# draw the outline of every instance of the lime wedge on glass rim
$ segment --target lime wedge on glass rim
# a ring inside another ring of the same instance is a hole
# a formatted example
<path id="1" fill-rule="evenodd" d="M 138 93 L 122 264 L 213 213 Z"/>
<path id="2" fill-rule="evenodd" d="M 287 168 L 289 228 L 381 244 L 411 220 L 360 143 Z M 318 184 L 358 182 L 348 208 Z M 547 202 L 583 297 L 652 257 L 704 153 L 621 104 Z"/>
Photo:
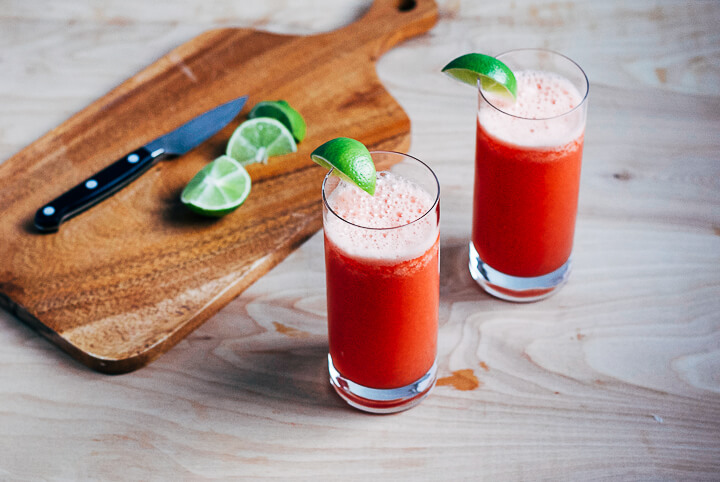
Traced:
<path id="1" fill-rule="evenodd" d="M 370 153 L 364 144 L 354 139 L 344 137 L 340 137 L 331 140 L 317 147 L 311 154 L 312 161 L 328 169 L 333 169 L 333 173 L 345 181 L 353 184 L 369 194 L 374 196 L 376 180 L 376 169 Z"/>
<path id="2" fill-rule="evenodd" d="M 501 61 L 491 56 L 475 53 L 469 53 L 456 58 L 443 67 L 442 71 L 457 80 L 476 87 L 479 81 L 482 89 L 486 92 L 515 100 L 517 96 L 517 83 L 513 72 Z"/>
<path id="3" fill-rule="evenodd" d="M 276 101 L 263 101 L 255 105 L 248 115 L 249 119 L 260 117 L 267 117 L 275 119 L 279 121 L 289 129 L 294 139 L 297 143 L 301 142 L 304 138 L 306 134 L 306 125 L 305 121 L 298 111 L 293 108 L 284 100 Z"/>
<path id="4" fill-rule="evenodd" d="M 228 156 L 221 156 L 207 165 L 194 176 L 183 190 L 181 196 L 181 202 L 193 211 L 206 216 L 219 217 L 231 212 L 242 204 L 249 195 L 251 188 L 251 179 L 245 168 L 238 162 Z"/>
<path id="5" fill-rule="evenodd" d="M 267 163 L 268 157 L 282 155 L 297 151 L 297 145 L 290 131 L 278 120 L 266 117 L 258 117 L 244 122 L 235 130 L 227 144 L 226 155 L 234 159 L 241 164 L 245 165 L 257 162 Z"/>

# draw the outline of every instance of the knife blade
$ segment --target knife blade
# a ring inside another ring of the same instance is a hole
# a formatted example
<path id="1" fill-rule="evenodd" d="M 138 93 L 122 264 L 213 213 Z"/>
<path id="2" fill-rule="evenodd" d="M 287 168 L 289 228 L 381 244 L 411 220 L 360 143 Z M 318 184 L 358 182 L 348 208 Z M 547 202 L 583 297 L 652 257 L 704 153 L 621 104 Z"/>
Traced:
<path id="1" fill-rule="evenodd" d="M 129 153 L 37 210 L 34 220 L 35 227 L 42 232 L 57 231 L 62 222 L 86 210 L 129 184 L 161 159 L 170 156 L 180 156 L 202 143 L 227 125 L 241 110 L 247 100 L 247 96 L 243 96 L 218 106 L 196 117 L 170 132 Z"/>

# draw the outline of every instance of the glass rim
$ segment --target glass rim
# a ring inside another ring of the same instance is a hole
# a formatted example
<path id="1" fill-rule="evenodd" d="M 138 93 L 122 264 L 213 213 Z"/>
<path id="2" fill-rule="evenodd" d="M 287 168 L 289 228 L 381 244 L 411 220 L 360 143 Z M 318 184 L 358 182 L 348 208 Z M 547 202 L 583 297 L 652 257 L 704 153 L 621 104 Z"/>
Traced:
<path id="1" fill-rule="evenodd" d="M 589 80 L 583 69 L 574 61 L 565 55 L 553 50 L 541 48 L 524 48 L 509 50 L 495 56 L 495 58 L 501 61 L 500 57 L 510 54 L 522 52 L 543 52 L 552 54 L 564 58 L 577 68 L 580 72 L 584 80 L 585 88 L 585 93 L 578 105 L 564 113 L 548 117 L 538 118 L 534 118 L 524 117 L 512 114 L 502 109 L 494 104 L 485 95 L 481 87 L 480 80 L 477 81 L 477 88 L 479 93 L 488 105 L 497 111 L 505 115 L 525 121 L 544 121 L 561 118 L 571 114 L 583 107 L 587 100 L 589 93 Z"/>
<path id="2" fill-rule="evenodd" d="M 325 175 L 322 185 L 322 198 L 325 208 L 337 218 L 346 223 L 352 226 L 363 229 L 377 231 L 389 231 L 413 225 L 423 219 L 436 209 L 439 202 L 440 192 L 440 186 L 438 178 L 432 169 L 424 162 L 415 157 L 408 154 L 395 151 L 381 150 L 370 151 L 370 154 L 390 154 L 397 155 L 412 159 L 422 165 L 432 174 L 436 187 L 436 191 L 435 198 L 431 206 L 421 215 L 412 221 L 408 223 L 396 226 L 384 227 L 372 227 L 360 225 L 347 220 L 341 216 L 330 207 L 327 200 L 325 187 L 328 180 L 336 168 L 331 168 L 329 172 Z"/>

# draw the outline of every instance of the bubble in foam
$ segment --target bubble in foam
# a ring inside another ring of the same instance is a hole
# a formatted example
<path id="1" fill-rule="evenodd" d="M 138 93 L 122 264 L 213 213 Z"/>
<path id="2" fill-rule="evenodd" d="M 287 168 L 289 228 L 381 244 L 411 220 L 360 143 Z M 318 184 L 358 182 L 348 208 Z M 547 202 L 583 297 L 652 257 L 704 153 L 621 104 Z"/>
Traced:
<path id="1" fill-rule="evenodd" d="M 336 246 L 350 256 L 367 259 L 390 262 L 414 258 L 422 255 L 433 245 L 438 235 L 437 218 L 433 216 L 421 217 L 431 209 L 435 200 L 428 192 L 416 183 L 390 172 L 380 172 L 377 177 L 375 196 L 370 196 L 354 186 L 341 181 L 327 199 L 329 206 L 342 220 L 330 214 L 326 217 L 324 225 L 326 235 Z"/>
<path id="2" fill-rule="evenodd" d="M 551 72 L 526 70 L 515 72 L 518 96 L 515 102 L 492 97 L 491 102 L 503 112 L 488 106 L 481 108 L 478 115 L 480 124 L 490 135 L 508 143 L 528 147 L 557 147 L 567 145 L 581 136 L 584 130 L 585 122 L 584 112 L 571 112 L 582 100 L 582 96 L 574 85 L 567 78 Z"/>

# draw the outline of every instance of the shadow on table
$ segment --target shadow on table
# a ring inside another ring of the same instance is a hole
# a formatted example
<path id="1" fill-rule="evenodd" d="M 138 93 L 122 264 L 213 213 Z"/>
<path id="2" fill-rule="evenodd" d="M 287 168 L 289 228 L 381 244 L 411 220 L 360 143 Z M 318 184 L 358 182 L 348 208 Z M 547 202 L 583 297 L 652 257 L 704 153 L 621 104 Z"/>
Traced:
<path id="1" fill-rule="evenodd" d="M 237 373 L 236 379 L 241 388 L 273 400 L 282 400 L 284 404 L 321 406 L 325 407 L 340 406 L 341 402 L 334 393 L 328 381 L 327 356 L 328 348 L 324 339 L 322 342 L 305 343 L 294 346 L 246 353 L 242 355 L 244 369 Z"/>
<path id="2" fill-rule="evenodd" d="M 213 392 L 212 397 L 236 399 L 238 403 L 250 407 L 265 406 L 269 409 L 310 412 L 344 406 L 331 387 L 328 380 L 327 357 L 328 346 L 326 337 L 312 336 L 296 340 L 276 337 L 256 340 L 256 346 L 251 346 L 246 342 L 228 343 L 212 350 L 214 354 L 193 370 L 193 376 L 200 385 L 194 384 L 193 391 Z M 190 360 L 182 360 L 182 365 Z"/>
<path id="3" fill-rule="evenodd" d="M 441 238 L 440 277 L 440 292 L 441 302 L 476 301 L 486 301 L 495 299 L 483 290 L 473 279 L 468 268 L 468 239 L 452 238 Z"/>

